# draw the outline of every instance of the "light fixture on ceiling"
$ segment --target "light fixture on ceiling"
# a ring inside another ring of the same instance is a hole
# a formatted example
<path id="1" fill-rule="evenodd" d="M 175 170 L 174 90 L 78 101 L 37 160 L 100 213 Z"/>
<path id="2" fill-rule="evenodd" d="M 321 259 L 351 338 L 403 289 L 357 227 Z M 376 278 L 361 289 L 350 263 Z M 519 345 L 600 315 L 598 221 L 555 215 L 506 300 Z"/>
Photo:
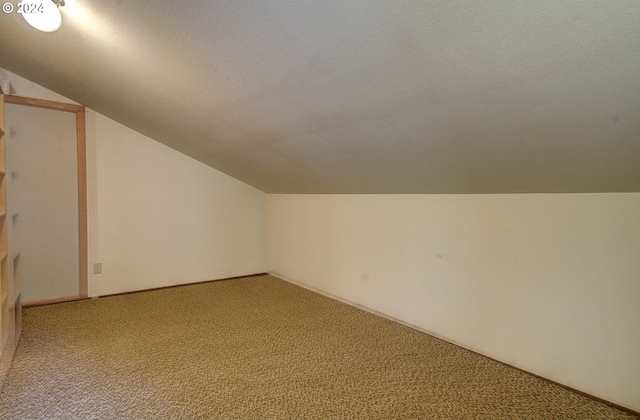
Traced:
<path id="1" fill-rule="evenodd" d="M 23 0 L 18 7 L 18 12 L 22 14 L 27 23 L 36 29 L 45 32 L 51 32 L 55 31 L 60 27 L 62 20 L 62 16 L 59 8 L 65 5 L 64 0 Z"/>

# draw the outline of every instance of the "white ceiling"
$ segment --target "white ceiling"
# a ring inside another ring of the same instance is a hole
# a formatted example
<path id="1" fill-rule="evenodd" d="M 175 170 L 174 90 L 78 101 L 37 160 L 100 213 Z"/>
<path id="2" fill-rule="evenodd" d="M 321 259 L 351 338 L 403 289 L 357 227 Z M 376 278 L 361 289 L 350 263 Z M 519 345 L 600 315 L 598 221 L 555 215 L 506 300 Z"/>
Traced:
<path id="1" fill-rule="evenodd" d="M 450 1 L 308 1 L 247 1 L 65 0 L 62 29 L 54 33 L 40 33 L 26 26 L 19 15 L 0 13 L 0 66 L 68 97 L 230 175 L 269 193 L 475 193 L 640 191 L 640 1 Z"/>

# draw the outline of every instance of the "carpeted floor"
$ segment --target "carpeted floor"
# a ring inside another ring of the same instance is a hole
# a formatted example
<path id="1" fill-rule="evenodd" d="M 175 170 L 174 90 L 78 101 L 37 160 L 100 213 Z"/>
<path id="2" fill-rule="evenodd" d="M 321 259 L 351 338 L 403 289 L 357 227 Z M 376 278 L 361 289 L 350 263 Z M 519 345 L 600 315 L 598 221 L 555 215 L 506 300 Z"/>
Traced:
<path id="1" fill-rule="evenodd" d="M 634 417 L 440 340 L 319 295 L 268 275 L 25 309 L 23 334 L 0 400 L 0 419 L 305 419 L 312 418 L 411 419 L 518 418 L 543 419 L 621 419 Z"/>

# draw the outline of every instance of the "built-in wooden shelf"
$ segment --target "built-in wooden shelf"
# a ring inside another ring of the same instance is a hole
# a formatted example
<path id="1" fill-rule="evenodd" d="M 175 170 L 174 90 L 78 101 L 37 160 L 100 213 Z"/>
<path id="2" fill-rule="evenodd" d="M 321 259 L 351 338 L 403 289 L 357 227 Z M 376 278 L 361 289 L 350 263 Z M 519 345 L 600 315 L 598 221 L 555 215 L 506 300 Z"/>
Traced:
<path id="1" fill-rule="evenodd" d="M 6 376 L 15 347 L 15 313 L 13 289 L 13 279 L 9 277 L 8 263 L 7 259 L 8 255 L 7 244 L 7 213 L 6 190 L 7 179 L 6 178 L 6 163 L 5 152 L 6 148 L 4 116 L 4 106 L 6 95 L 2 95 L 0 89 L 0 299 L 1 303 L 0 308 L 0 391 Z"/>

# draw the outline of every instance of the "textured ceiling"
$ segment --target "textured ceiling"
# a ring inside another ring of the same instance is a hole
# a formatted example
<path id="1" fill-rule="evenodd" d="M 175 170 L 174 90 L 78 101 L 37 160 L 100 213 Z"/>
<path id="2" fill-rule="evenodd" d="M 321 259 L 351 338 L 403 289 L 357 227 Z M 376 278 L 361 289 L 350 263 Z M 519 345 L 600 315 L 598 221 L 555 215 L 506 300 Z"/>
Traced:
<path id="1" fill-rule="evenodd" d="M 17 14 L 0 14 L 0 66 L 68 97 L 230 175 L 269 193 L 475 193 L 640 191 L 640 1 L 366 1 L 158 1 L 154 0 L 114 1 L 65 0 L 62 29 L 54 33 L 41 33 L 27 27 Z"/>

